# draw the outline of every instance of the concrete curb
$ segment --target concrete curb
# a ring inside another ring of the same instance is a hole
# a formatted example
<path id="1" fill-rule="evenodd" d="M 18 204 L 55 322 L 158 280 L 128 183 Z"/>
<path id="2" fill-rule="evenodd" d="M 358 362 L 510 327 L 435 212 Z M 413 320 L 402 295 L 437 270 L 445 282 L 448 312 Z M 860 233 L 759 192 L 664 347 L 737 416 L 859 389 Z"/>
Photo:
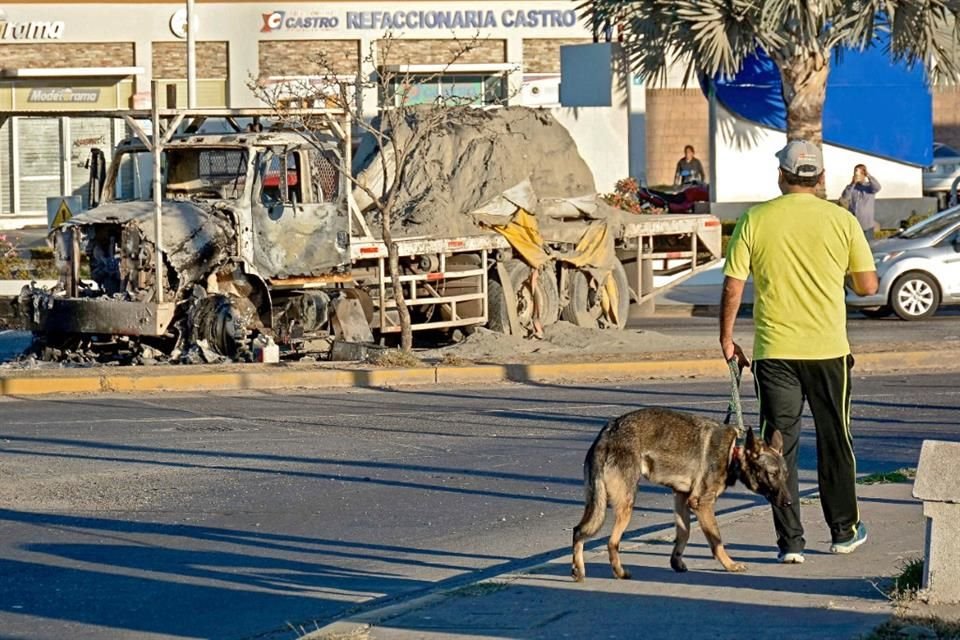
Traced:
<path id="1" fill-rule="evenodd" d="M 0 373 L 0 396 L 30 396 L 77 393 L 86 394 L 109 393 L 194 392 L 294 389 L 373 388 L 439 384 L 550 383 L 565 381 L 602 381 L 692 378 L 725 378 L 729 372 L 721 359 L 681 359 L 662 361 L 650 360 L 623 362 L 442 366 L 402 369 L 308 367 L 292 365 L 227 365 L 213 369 L 193 370 L 187 366 L 119 369 L 115 367 L 69 370 L 12 370 Z M 939 350 L 858 354 L 855 373 L 919 373 L 937 371 L 960 371 L 960 362 L 947 358 Z"/>

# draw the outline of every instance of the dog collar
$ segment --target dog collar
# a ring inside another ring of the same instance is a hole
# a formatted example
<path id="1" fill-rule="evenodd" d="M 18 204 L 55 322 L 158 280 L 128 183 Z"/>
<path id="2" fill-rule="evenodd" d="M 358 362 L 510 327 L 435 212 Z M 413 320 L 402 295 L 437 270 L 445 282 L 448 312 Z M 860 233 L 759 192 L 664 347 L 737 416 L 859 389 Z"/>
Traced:
<path id="1" fill-rule="evenodd" d="M 734 445 L 731 450 L 728 466 L 732 466 L 741 459 L 742 455 L 742 447 L 740 446 Z"/>

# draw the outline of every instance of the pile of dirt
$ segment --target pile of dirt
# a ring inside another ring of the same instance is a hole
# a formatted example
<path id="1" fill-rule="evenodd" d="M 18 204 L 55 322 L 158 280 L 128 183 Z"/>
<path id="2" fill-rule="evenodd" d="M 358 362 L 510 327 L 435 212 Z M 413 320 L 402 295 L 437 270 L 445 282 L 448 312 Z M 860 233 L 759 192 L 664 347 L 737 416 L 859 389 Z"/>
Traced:
<path id="1" fill-rule="evenodd" d="M 451 236 L 477 232 L 477 228 L 468 214 L 528 178 L 538 198 L 568 198 L 597 192 L 593 176 L 568 131 L 548 111 L 519 107 L 490 110 L 456 110 L 449 120 L 437 124 L 430 107 L 415 111 L 401 130 L 391 136 L 398 140 L 397 148 L 403 150 L 410 140 L 412 159 L 403 175 L 393 227 L 407 235 Z M 380 153 L 372 136 L 368 133 L 361 142 L 354 165 L 354 173 L 370 187 L 383 184 Z M 371 200 L 358 188 L 354 193 L 361 209 L 369 212 Z M 392 151 L 388 146 L 386 154 L 389 165 Z"/>
<path id="2" fill-rule="evenodd" d="M 672 336 L 653 331 L 637 330 L 614 331 L 595 328 L 578 327 L 564 320 L 545 328 L 543 339 L 534 339 L 507 335 L 481 328 L 477 329 L 460 343 L 446 347 L 417 352 L 422 359 L 440 361 L 453 358 L 480 363 L 506 363 L 534 360 L 556 356 L 572 357 L 592 361 L 602 357 L 623 358 L 638 354 L 665 353 L 684 351 L 715 351 L 715 338 L 711 336 L 699 339 L 688 336 Z"/>

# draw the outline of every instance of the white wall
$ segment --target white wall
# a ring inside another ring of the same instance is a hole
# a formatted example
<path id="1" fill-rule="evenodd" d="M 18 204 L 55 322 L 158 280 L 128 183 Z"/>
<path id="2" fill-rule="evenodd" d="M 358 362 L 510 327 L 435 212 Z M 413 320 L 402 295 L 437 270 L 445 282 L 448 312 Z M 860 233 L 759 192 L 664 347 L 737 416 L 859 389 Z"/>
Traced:
<path id="1" fill-rule="evenodd" d="M 786 144 L 786 134 L 738 118 L 719 105 L 716 144 L 716 202 L 757 202 L 781 195 L 776 181 L 778 162 L 774 154 Z M 836 200 L 849 182 L 856 164 L 864 163 L 883 187 L 877 198 L 918 198 L 922 196 L 922 168 L 824 144 L 824 156 L 828 198 Z"/>
<path id="2" fill-rule="evenodd" d="M 550 110 L 569 131 L 577 144 L 581 155 L 591 168 L 598 192 L 612 192 L 617 181 L 631 174 L 631 149 L 630 130 L 631 118 L 637 115 L 631 113 L 631 99 L 632 89 L 626 79 L 622 78 L 619 68 L 614 69 L 614 63 L 619 55 L 619 45 L 612 43 L 598 43 L 561 47 L 561 78 L 560 97 L 562 106 Z"/>
<path id="3" fill-rule="evenodd" d="M 628 115 L 626 108 L 600 107 L 568 108 L 560 107 L 551 110 L 556 119 L 567 128 L 577 145 L 580 153 L 592 171 L 598 192 L 612 192 L 617 181 L 629 175 L 630 169 L 628 142 L 627 137 Z"/>

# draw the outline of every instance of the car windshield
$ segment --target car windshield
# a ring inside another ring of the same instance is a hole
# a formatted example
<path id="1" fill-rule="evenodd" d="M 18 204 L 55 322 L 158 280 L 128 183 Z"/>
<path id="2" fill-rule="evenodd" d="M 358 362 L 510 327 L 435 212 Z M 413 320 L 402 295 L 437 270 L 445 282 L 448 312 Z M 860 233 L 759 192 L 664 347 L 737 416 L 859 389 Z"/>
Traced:
<path id="1" fill-rule="evenodd" d="M 244 193 L 248 164 L 247 149 L 232 147 L 228 148 L 174 148 L 166 150 L 163 155 L 161 171 L 165 198 L 192 198 L 239 199 Z M 153 158 L 151 152 L 144 150 L 124 152 L 117 160 L 112 195 L 114 201 L 152 199 Z"/>
<path id="2" fill-rule="evenodd" d="M 960 223 L 960 208 L 934 216 L 912 226 L 898 234 L 900 238 L 906 238 L 910 239 L 937 235 L 950 228 Z"/>

